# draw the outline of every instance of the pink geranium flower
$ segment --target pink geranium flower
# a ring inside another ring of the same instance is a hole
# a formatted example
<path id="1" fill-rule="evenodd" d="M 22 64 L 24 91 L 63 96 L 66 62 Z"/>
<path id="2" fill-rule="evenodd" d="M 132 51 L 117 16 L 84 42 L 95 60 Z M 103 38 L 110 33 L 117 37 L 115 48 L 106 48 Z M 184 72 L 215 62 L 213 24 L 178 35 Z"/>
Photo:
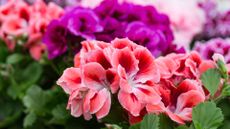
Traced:
<path id="1" fill-rule="evenodd" d="M 77 117 L 83 114 L 86 119 L 90 119 L 92 114 L 96 114 L 97 118 L 100 119 L 107 115 L 109 113 L 111 102 L 111 93 L 114 94 L 118 92 L 118 99 L 121 104 L 128 112 L 134 116 L 139 116 L 142 109 L 149 103 L 154 104 L 158 104 L 161 98 L 159 96 L 156 88 L 153 84 L 160 81 L 160 74 L 155 64 L 154 59 L 149 51 L 145 48 L 134 43 L 127 39 L 116 39 L 110 44 L 104 42 L 96 41 L 86 41 L 82 42 L 82 48 L 80 52 L 75 56 L 75 68 L 68 69 L 64 71 L 64 73 L 57 83 L 64 89 L 66 93 L 70 94 L 70 97 L 68 107 L 71 111 L 73 115 Z"/>
<path id="2" fill-rule="evenodd" d="M 146 109 L 150 112 L 155 112 L 155 110 L 159 111 L 160 112 L 164 112 L 174 121 L 178 123 L 183 124 L 187 121 L 191 121 L 192 115 L 192 108 L 201 102 L 205 101 L 205 96 L 201 83 L 191 79 L 186 79 L 179 83 L 178 86 L 173 85 L 166 81 L 162 81 L 159 85 L 159 89 L 162 99 L 162 101 L 160 105 L 148 105 Z"/>
<path id="3" fill-rule="evenodd" d="M 111 102 L 111 92 L 115 94 L 119 87 L 119 78 L 116 72 L 112 67 L 108 58 L 105 52 L 105 48 L 109 45 L 103 42 L 91 41 L 93 42 L 86 41 L 82 43 L 82 49 L 80 53 L 76 56 L 77 58 L 76 62 L 78 62 L 77 68 L 73 68 L 67 69 L 57 83 L 62 86 L 66 93 L 70 94 L 70 96 L 67 108 L 71 110 L 71 114 L 76 117 L 80 117 L 83 113 L 84 118 L 88 120 L 92 118 L 91 114 L 95 114 L 99 120 L 104 117 L 109 113 Z"/>
<path id="4" fill-rule="evenodd" d="M 133 124 L 140 121 L 146 113 L 165 113 L 174 121 L 180 124 L 183 124 L 187 121 L 191 121 L 192 108 L 198 104 L 204 101 L 209 97 L 202 85 L 200 78 L 201 74 L 210 68 L 215 68 L 215 62 L 209 60 L 205 61 L 201 59 L 200 55 L 196 52 L 192 52 L 189 54 L 170 54 L 166 56 L 155 59 L 145 47 L 138 45 L 127 39 L 116 39 L 108 43 L 97 41 L 86 41 L 82 42 L 82 49 L 74 58 L 75 67 L 66 69 L 57 83 L 62 87 L 67 94 L 70 94 L 69 100 L 67 108 L 71 110 L 71 114 L 76 117 L 83 115 L 88 121 L 94 113 L 99 120 L 108 114 L 111 107 L 111 95 L 117 95 L 119 101 L 121 105 L 127 112 L 131 124 Z"/>
<path id="5" fill-rule="evenodd" d="M 71 114 L 76 117 L 80 117 L 83 113 L 85 119 L 88 120 L 92 118 L 91 114 L 96 114 L 97 118 L 100 119 L 107 115 L 109 112 L 111 103 L 111 99 L 109 85 L 105 83 L 108 82 L 106 74 L 106 72 L 100 64 L 93 62 L 95 63 L 89 63 L 84 65 L 82 69 L 76 68 L 70 68 L 66 70 L 65 71 L 63 75 L 58 81 L 57 83 L 62 86 L 62 87 L 70 96 L 67 108 L 71 110 Z"/>
<path id="6" fill-rule="evenodd" d="M 156 59 L 156 64 L 160 70 L 161 76 L 161 81 L 157 84 L 158 90 L 162 99 L 160 104 L 156 105 L 150 104 L 146 106 L 148 112 L 163 112 L 167 114 L 172 120 L 180 124 L 184 124 L 187 121 L 191 121 L 192 117 L 192 108 L 201 102 L 205 101 L 206 97 L 200 78 L 202 72 L 203 72 L 210 68 L 214 68 L 214 62 L 210 61 L 204 61 L 200 58 L 199 54 L 195 52 L 191 52 L 190 54 L 172 54 Z"/>
<path id="7" fill-rule="evenodd" d="M 27 35 L 28 30 L 26 29 L 28 29 L 27 26 L 27 22 L 23 19 L 20 18 L 15 15 L 10 15 L 12 16 L 7 17 L 4 22 L 3 22 L 1 27 L 1 31 L 3 31 L 3 33 L 7 33 L 9 35 L 14 36 Z M 15 22 L 16 21 L 18 22 Z"/>
<path id="8" fill-rule="evenodd" d="M 11 51 L 12 50 L 13 50 L 16 45 L 17 41 L 15 41 L 15 39 L 19 39 L 22 37 L 27 37 L 28 40 L 24 43 L 24 47 L 29 50 L 29 51 L 31 55 L 35 60 L 39 60 L 44 52 L 45 48 L 42 44 L 41 39 L 45 31 L 47 26 L 51 20 L 58 18 L 63 14 L 63 9 L 53 3 L 49 3 L 48 5 L 42 0 L 37 0 L 31 5 L 30 5 L 25 2 L 21 0 L 10 0 L 5 4 L 0 6 L 0 36 L 5 42 Z"/>
<path id="9" fill-rule="evenodd" d="M 122 40 L 117 39 L 111 43 L 115 46 L 121 49 L 118 49 L 114 50 L 114 52 L 112 56 L 112 62 L 113 66 L 118 72 L 118 74 L 120 78 L 120 90 L 118 96 L 119 101 L 123 107 L 133 115 L 137 117 L 140 113 L 140 112 L 144 107 L 146 103 L 153 103 L 155 104 L 159 103 L 160 99 L 159 95 L 158 95 L 153 86 L 152 83 L 158 82 L 160 78 L 159 72 L 155 64 L 154 59 L 151 54 L 146 48 L 139 46 L 134 45 L 134 43 L 126 39 L 122 39 Z"/>

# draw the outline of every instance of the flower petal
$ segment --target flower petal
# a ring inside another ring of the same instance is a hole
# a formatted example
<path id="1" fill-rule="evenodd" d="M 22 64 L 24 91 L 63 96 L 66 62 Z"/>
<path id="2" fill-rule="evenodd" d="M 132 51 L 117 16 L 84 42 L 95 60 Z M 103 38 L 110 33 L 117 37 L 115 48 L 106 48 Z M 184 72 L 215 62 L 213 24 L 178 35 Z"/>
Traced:
<path id="1" fill-rule="evenodd" d="M 201 102 L 203 102 L 205 100 L 205 96 L 198 91 L 192 90 L 186 93 L 181 94 L 178 98 L 177 100 L 177 104 L 175 113 L 179 113 L 185 108 L 191 108 L 195 106 Z"/>
<path id="2" fill-rule="evenodd" d="M 135 49 L 134 53 L 137 60 L 139 61 L 138 66 L 139 70 L 136 76 L 135 75 L 135 79 L 143 83 L 144 83 L 149 80 L 153 80 L 155 82 L 159 82 L 160 80 L 160 74 L 155 64 L 154 59 L 154 58 L 149 51 L 145 48 L 141 48 L 143 47 Z"/>
<path id="3" fill-rule="evenodd" d="M 108 93 L 107 98 L 103 106 L 96 114 L 97 119 L 100 119 L 104 117 L 109 114 L 110 109 L 111 105 L 111 98 L 110 93 L 106 92 Z"/>
<path id="4" fill-rule="evenodd" d="M 94 62 L 90 62 L 92 63 L 88 63 L 84 65 L 83 66 L 83 81 L 86 86 L 92 89 L 97 90 L 101 90 L 99 89 L 104 88 L 103 82 L 106 80 L 106 72 L 104 68 L 98 63 Z"/>
<path id="5" fill-rule="evenodd" d="M 132 51 L 127 48 L 123 48 L 125 49 L 117 50 L 113 53 L 112 63 L 113 67 L 118 68 L 118 65 L 122 66 L 125 70 L 126 73 L 131 76 L 131 75 L 135 75 L 133 74 L 137 73 L 138 69 L 138 62 L 134 55 Z"/>
<path id="6" fill-rule="evenodd" d="M 128 111 L 134 116 L 139 116 L 139 114 L 143 107 L 142 105 L 135 95 L 133 94 L 126 93 L 122 91 L 121 90 L 118 94 L 118 99 L 123 108 L 124 108 Z"/>
<path id="7" fill-rule="evenodd" d="M 81 84 L 81 75 L 80 70 L 79 68 L 75 68 L 71 67 L 73 68 L 69 68 L 65 70 L 62 76 L 58 79 L 57 84 L 61 86 L 63 88 L 65 92 L 69 94 L 74 90 L 78 88 L 82 87 Z"/>
<path id="8" fill-rule="evenodd" d="M 154 104 L 156 105 L 157 104 L 161 101 L 161 98 L 157 93 L 154 88 L 147 85 L 135 85 L 135 88 L 133 88 L 133 94 L 135 94 L 135 95 L 139 101 L 143 103 Z"/>
<path id="9" fill-rule="evenodd" d="M 95 94 L 93 98 L 90 99 L 90 113 L 93 114 L 97 112 L 102 108 L 105 103 L 107 98 L 108 98 L 108 94 L 110 94 L 108 90 L 104 88 L 105 89 L 100 90 L 99 92 Z"/>

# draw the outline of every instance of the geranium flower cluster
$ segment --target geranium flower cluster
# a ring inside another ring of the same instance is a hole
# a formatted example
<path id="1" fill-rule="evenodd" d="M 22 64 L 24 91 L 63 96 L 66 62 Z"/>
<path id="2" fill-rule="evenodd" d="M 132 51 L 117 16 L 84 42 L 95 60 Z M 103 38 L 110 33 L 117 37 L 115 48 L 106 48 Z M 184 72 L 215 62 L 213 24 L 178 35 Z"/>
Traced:
<path id="1" fill-rule="evenodd" d="M 185 1 L 177 0 L 129 0 L 118 0 L 119 3 L 127 2 L 139 5 L 148 6 L 154 6 L 157 10 L 158 12 L 166 14 L 169 18 L 171 23 L 170 25 L 172 29 L 173 33 L 175 37 L 174 43 L 178 44 L 180 46 L 184 46 L 187 50 L 189 49 L 189 45 L 196 34 L 200 33 L 205 22 L 205 15 L 204 11 L 200 8 L 198 4 L 200 0 L 189 0 Z M 75 1 L 75 5 L 80 5 L 84 7 L 87 7 L 94 8 L 100 4 L 103 0 L 96 0 L 92 1 L 88 0 L 79 0 L 77 4 Z M 62 2 L 66 1 L 67 2 L 69 0 L 62 0 Z M 52 0 L 55 1 L 59 1 L 57 0 Z M 193 10 L 192 12 L 190 11 Z"/>
<path id="2" fill-rule="evenodd" d="M 215 53 L 219 53 L 219 54 L 223 55 L 226 62 L 226 63 L 230 63 L 230 40 L 229 38 L 223 39 L 219 38 L 215 38 L 213 39 L 212 39 L 208 41 L 197 41 L 195 44 L 194 50 L 198 51 L 204 59 L 212 59 L 212 57 Z"/>
<path id="3" fill-rule="evenodd" d="M 116 39 L 108 43 L 97 41 L 86 41 L 82 42 L 82 50 L 74 58 L 75 66 L 65 70 L 63 74 L 57 82 L 64 90 L 68 94 L 70 95 L 67 108 L 70 109 L 73 116 L 78 117 L 82 115 L 88 120 L 92 118 L 92 114 L 95 114 L 98 119 L 105 117 L 109 112 L 111 107 L 112 95 L 116 97 L 123 108 L 128 112 L 131 124 L 139 121 L 145 113 L 166 113 L 170 118 L 178 123 L 183 124 L 187 121 L 191 121 L 191 117 L 192 107 L 196 106 L 199 103 L 205 101 L 206 97 L 200 79 L 199 80 L 201 73 L 208 69 L 214 67 L 214 63 L 211 61 L 203 61 L 199 55 L 195 52 L 188 54 L 171 54 L 164 57 L 154 58 L 149 50 L 142 46 L 136 44 L 126 38 L 127 39 Z"/>
<path id="4" fill-rule="evenodd" d="M 108 42 L 112 41 L 115 37 L 121 38 L 125 38 L 127 37 L 131 40 L 136 42 L 136 43 L 147 47 L 151 52 L 154 56 L 164 55 L 170 52 L 183 52 L 183 49 L 179 49 L 174 45 L 172 44 L 173 36 L 172 32 L 170 29 L 170 23 L 168 18 L 166 15 L 158 13 L 153 6 L 146 6 L 136 5 L 129 3 L 120 3 L 116 0 L 112 0 L 108 1 L 104 1 L 99 5 L 93 9 L 81 7 L 77 7 L 67 10 L 64 16 L 57 20 L 52 21 L 49 26 L 43 40 L 46 45 L 48 49 L 48 55 L 50 59 L 52 59 L 66 52 L 69 46 L 75 46 L 74 52 L 76 52 L 80 45 L 80 41 L 87 39 L 88 40 L 96 39 L 97 40 Z"/>
<path id="5" fill-rule="evenodd" d="M 203 28 L 203 31 L 200 33 L 199 38 L 204 39 L 209 39 L 219 37 L 225 38 L 230 36 L 230 11 L 229 9 L 222 11 L 218 10 L 218 1 L 215 1 L 209 0 L 200 4 L 204 11 L 206 16 L 206 21 Z M 229 6 L 229 1 L 225 2 L 227 3 L 222 2 L 225 4 L 226 4 L 226 6 Z M 221 7 L 222 8 L 224 8 L 223 4 Z"/>
<path id="6" fill-rule="evenodd" d="M 45 49 L 45 45 L 41 43 L 41 40 L 46 28 L 50 21 L 56 18 L 59 18 L 63 13 L 63 9 L 53 3 L 49 3 L 47 6 L 42 0 L 37 0 L 34 4 L 30 5 L 25 2 L 22 0 L 9 0 L 8 2 L 0 6 L 0 38 L 5 41 L 6 44 L 8 45 L 9 49 L 13 50 L 16 44 L 16 42 L 22 43 L 24 47 L 29 50 L 30 53 L 33 58 L 37 60 L 40 59 L 42 53 Z M 23 40 L 22 42 L 18 40 Z M 25 38 L 27 40 L 25 41 L 24 41 Z"/>

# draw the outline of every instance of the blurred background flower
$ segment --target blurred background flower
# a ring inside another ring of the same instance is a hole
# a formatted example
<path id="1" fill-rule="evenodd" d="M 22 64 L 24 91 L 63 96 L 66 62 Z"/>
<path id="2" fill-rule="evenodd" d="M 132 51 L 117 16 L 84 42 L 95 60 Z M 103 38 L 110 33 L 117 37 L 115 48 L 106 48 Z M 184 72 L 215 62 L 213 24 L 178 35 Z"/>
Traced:
<path id="1" fill-rule="evenodd" d="M 211 39 L 208 41 L 199 41 L 196 43 L 194 44 L 196 44 L 194 48 L 194 50 L 198 51 L 204 59 L 212 59 L 212 56 L 216 53 L 218 53 L 224 56 L 226 63 L 230 63 L 230 39 L 228 38 L 224 39 L 218 38 L 214 38 L 216 39 Z"/>
<path id="2" fill-rule="evenodd" d="M 71 42 L 67 42 L 63 47 L 70 46 L 77 46 L 78 48 L 74 50 L 80 49 L 80 41 L 86 40 L 90 40 L 94 39 L 109 42 L 116 38 L 123 38 L 127 37 L 138 44 L 145 46 L 149 49 L 154 56 L 166 55 L 170 52 L 185 52 L 185 50 L 176 46 L 173 42 L 174 37 L 171 29 L 170 28 L 170 22 L 168 17 L 164 14 L 160 13 L 152 6 L 143 6 L 125 2 L 120 3 L 116 0 L 111 0 L 109 1 L 104 1 L 99 5 L 94 8 L 79 7 L 69 8 L 67 9 L 65 14 L 59 19 L 58 19 L 60 23 L 62 23 L 68 34 L 61 37 L 67 40 L 70 39 L 66 36 L 72 35 L 72 39 Z M 48 56 L 52 59 L 64 52 L 53 55 L 52 54 L 54 49 L 49 49 L 50 46 L 55 46 L 60 47 L 58 42 L 49 42 L 53 34 L 49 33 L 51 28 L 49 26 L 45 34 L 43 42 L 45 43 L 48 48 Z M 60 44 L 62 44 L 63 40 L 60 40 Z M 61 48 L 60 48 L 60 50 L 66 50 Z M 74 51 L 75 53 L 78 51 Z"/>

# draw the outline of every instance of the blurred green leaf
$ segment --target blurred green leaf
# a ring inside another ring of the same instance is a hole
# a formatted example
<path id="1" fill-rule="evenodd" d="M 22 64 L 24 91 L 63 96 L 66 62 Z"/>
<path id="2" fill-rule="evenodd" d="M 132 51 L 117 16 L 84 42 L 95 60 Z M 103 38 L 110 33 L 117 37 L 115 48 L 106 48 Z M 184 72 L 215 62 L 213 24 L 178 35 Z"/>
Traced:
<path id="1" fill-rule="evenodd" d="M 29 65 L 26 69 L 25 68 L 21 74 L 21 79 L 23 80 L 21 84 L 22 85 L 25 87 L 29 86 L 37 82 L 40 77 L 42 73 L 42 68 L 40 64 L 36 62 L 34 62 L 30 64 Z"/>
<path id="2" fill-rule="evenodd" d="M 15 53 L 7 57 L 6 63 L 11 64 L 16 64 L 21 62 L 24 58 L 24 56 L 23 55 L 18 53 Z"/>
<path id="3" fill-rule="evenodd" d="M 136 123 L 138 124 L 135 124 L 129 127 L 129 129 L 140 129 L 140 127 L 141 123 Z"/>
<path id="4" fill-rule="evenodd" d="M 230 120 L 225 120 L 223 123 L 223 125 L 218 129 L 230 129 Z"/>
<path id="5" fill-rule="evenodd" d="M 51 95 L 47 92 L 43 91 L 40 87 L 36 86 L 33 86 L 29 88 L 27 92 L 25 98 L 24 96 L 23 101 L 24 105 L 28 108 L 28 110 L 42 116 L 46 114 L 47 110 L 46 108 L 45 108 L 47 104 L 51 98 Z"/>
<path id="6" fill-rule="evenodd" d="M 221 108 L 223 114 L 226 118 L 230 118 L 230 109 L 229 111 L 230 107 L 230 100 L 227 98 L 222 100 L 218 103 L 218 107 Z"/>
<path id="7" fill-rule="evenodd" d="M 215 94 L 219 86 L 220 82 L 221 76 L 218 70 L 219 69 L 210 69 L 208 70 L 202 74 L 201 79 L 203 84 L 208 90 L 212 96 Z"/>
<path id="8" fill-rule="evenodd" d="M 217 129 L 222 123 L 224 119 L 223 115 L 220 108 L 216 107 L 216 104 L 212 102 L 205 102 L 198 105 L 194 108 L 193 109 L 192 114 L 192 118 L 194 125 L 196 129 Z"/>
<path id="9" fill-rule="evenodd" d="M 11 82 L 11 86 L 9 87 L 8 91 L 7 91 L 9 95 L 13 98 L 21 97 L 21 99 L 24 95 L 24 93 L 27 89 L 33 85 L 38 81 L 42 74 L 42 67 L 39 63 L 35 62 L 30 63 L 25 69 L 18 69 L 14 70 L 14 75 L 13 73 L 10 77 Z"/>
<path id="10" fill-rule="evenodd" d="M 223 61 L 219 59 L 217 62 L 217 64 L 218 68 L 221 73 L 221 74 L 224 79 L 228 79 L 228 71 L 226 65 Z"/>
<path id="11" fill-rule="evenodd" d="M 152 114 L 148 114 L 147 116 L 146 114 L 141 123 L 140 129 L 159 129 L 159 117 L 156 115 Z"/>
<path id="12" fill-rule="evenodd" d="M 7 48 L 5 44 L 1 41 L 1 38 L 0 41 L 0 63 L 3 62 L 1 63 L 5 63 L 5 61 L 9 53 Z"/>
<path id="13" fill-rule="evenodd" d="M 227 84 L 223 86 L 222 93 L 223 96 L 230 96 L 230 85 L 228 84 Z"/>
<path id="14" fill-rule="evenodd" d="M 49 123 L 61 124 L 65 124 L 66 120 L 69 118 L 69 114 L 66 109 L 66 104 L 60 104 L 56 106 L 52 111 L 53 118 L 51 119 Z"/>
<path id="15" fill-rule="evenodd" d="M 174 129 L 188 129 L 190 128 L 185 125 L 180 125 L 182 126 L 178 126 L 177 128 Z"/>
<path id="16" fill-rule="evenodd" d="M 16 123 L 18 118 L 19 118 L 22 113 L 23 109 L 22 111 L 22 106 L 20 102 L 21 101 L 15 100 L 13 100 L 7 96 L 3 95 L 3 93 L 1 93 L 0 96 L 0 128 L 4 128 L 13 123 Z"/>
<path id="17" fill-rule="evenodd" d="M 157 115 L 153 114 L 146 114 L 141 122 L 133 125 L 128 128 L 130 129 L 159 129 L 159 117 Z"/>
<path id="18" fill-rule="evenodd" d="M 161 114 L 159 115 L 160 119 L 160 126 L 159 124 L 160 129 L 173 129 L 173 125 L 174 127 L 173 123 L 174 124 L 172 120 L 167 116 L 165 114 Z"/>
<path id="19" fill-rule="evenodd" d="M 28 113 L 24 119 L 23 126 L 26 127 L 32 126 L 36 120 L 36 115 L 32 112 L 29 113 L 29 115 Z"/>

